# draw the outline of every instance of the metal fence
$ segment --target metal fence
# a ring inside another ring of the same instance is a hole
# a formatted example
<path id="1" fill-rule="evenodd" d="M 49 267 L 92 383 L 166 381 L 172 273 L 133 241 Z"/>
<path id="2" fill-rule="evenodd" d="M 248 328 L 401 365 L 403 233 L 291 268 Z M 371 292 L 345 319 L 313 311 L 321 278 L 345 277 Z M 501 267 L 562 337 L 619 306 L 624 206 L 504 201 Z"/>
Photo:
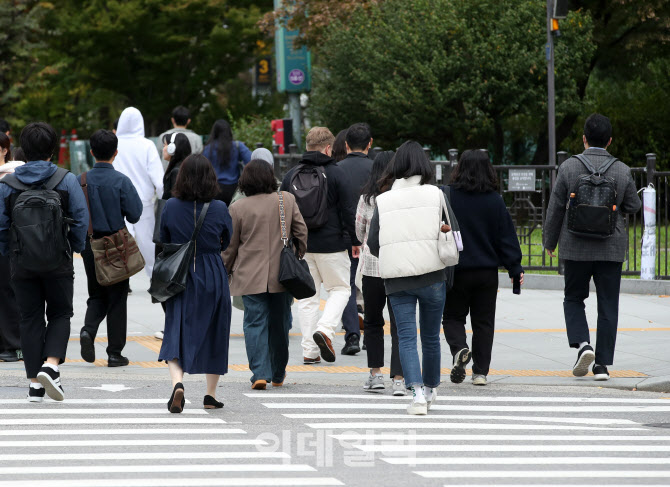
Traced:
<path id="1" fill-rule="evenodd" d="M 550 258 L 542 247 L 542 230 L 552 189 L 560 164 L 570 156 L 564 152 L 559 152 L 557 156 L 558 166 L 538 165 L 494 165 L 499 181 L 499 190 L 512 216 L 522 250 L 524 269 L 531 271 L 545 271 L 562 273 L 562 262 L 556 258 Z M 656 278 L 670 280 L 670 262 L 668 262 L 668 244 L 670 195 L 668 189 L 670 172 L 656 172 L 656 154 L 648 154 L 644 165 L 635 165 L 630 169 L 638 191 L 652 183 L 656 190 Z M 623 274 L 627 276 L 640 276 L 642 237 L 644 232 L 643 209 L 637 213 L 625 217 L 628 244 Z M 431 161 L 436 167 L 436 177 L 434 182 L 439 185 L 447 184 L 458 159 L 458 151 L 453 149 L 449 151 L 449 161 Z M 275 173 L 280 180 L 289 169 L 300 161 L 301 155 L 295 152 L 295 147 L 290 147 L 290 154 L 275 154 Z M 378 147 L 373 152 L 382 151 Z"/>

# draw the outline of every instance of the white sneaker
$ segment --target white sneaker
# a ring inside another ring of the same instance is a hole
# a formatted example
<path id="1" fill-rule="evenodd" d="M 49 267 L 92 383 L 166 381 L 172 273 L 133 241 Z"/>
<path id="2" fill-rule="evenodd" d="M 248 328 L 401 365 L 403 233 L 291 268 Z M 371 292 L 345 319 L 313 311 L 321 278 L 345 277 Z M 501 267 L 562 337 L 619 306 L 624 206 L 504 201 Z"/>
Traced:
<path id="1" fill-rule="evenodd" d="M 382 390 L 385 388 L 383 374 L 378 374 L 374 375 L 370 374 L 369 375 L 364 385 L 364 390 Z"/>
<path id="2" fill-rule="evenodd" d="M 406 389 L 404 381 L 404 379 L 400 379 L 396 380 L 394 378 L 393 383 L 393 396 L 405 396 L 406 394 Z"/>
<path id="3" fill-rule="evenodd" d="M 487 384 L 487 378 L 485 375 L 479 374 L 473 374 L 472 379 L 472 384 L 478 386 L 486 386 Z"/>
<path id="4" fill-rule="evenodd" d="M 164 338 L 164 331 L 159 331 L 155 333 L 154 332 L 154 337 L 162 341 Z"/>
<path id="5" fill-rule="evenodd" d="M 437 398 L 437 388 L 433 388 L 431 389 L 432 393 L 429 395 L 425 394 L 427 405 L 427 410 L 431 410 L 430 409 L 432 405 L 436 400 Z"/>
<path id="6" fill-rule="evenodd" d="M 412 402 L 408 405 L 407 410 L 408 414 L 413 415 L 427 415 L 428 410 L 428 406 L 425 401 L 421 402 L 416 401 L 416 399 L 412 399 Z"/>

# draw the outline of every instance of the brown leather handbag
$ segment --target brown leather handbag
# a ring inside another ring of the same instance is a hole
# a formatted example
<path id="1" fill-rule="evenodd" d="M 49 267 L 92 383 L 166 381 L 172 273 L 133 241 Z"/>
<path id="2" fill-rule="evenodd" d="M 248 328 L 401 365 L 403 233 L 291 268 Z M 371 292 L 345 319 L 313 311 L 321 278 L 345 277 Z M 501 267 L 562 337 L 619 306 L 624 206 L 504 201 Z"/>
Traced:
<path id="1" fill-rule="evenodd" d="M 86 179 L 87 174 L 83 173 L 81 177 L 81 185 L 84 191 L 89 212 L 89 220 L 88 235 L 95 265 L 96 279 L 101 286 L 110 286 L 129 278 L 142 270 L 145 266 L 145 260 L 140 252 L 136 242 L 125 226 L 114 234 L 97 239 L 93 238 L 93 229 L 90 214 L 90 207 Z"/>

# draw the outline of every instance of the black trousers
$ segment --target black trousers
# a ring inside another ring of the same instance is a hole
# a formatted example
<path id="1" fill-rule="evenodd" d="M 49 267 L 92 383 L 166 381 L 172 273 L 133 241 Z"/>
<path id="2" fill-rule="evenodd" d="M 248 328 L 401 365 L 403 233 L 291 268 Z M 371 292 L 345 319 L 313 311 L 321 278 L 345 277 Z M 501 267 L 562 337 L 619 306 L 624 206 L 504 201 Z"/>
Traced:
<path id="1" fill-rule="evenodd" d="M 390 377 L 403 376 L 402 368 L 399 355 L 397 329 L 393 312 L 385 290 L 383 279 L 378 277 L 363 276 L 362 280 L 364 305 L 364 341 L 367 349 L 368 367 L 373 368 L 380 368 L 384 366 L 384 320 L 383 313 L 384 307 L 388 306 L 391 325 L 391 337 L 392 343 Z"/>
<path id="2" fill-rule="evenodd" d="M 230 206 L 231 201 L 236 190 L 238 186 L 238 183 L 232 184 L 223 184 L 219 183 L 219 193 L 215 199 L 225 202 L 227 206 Z"/>
<path id="3" fill-rule="evenodd" d="M 594 261 L 575 261 L 565 260 L 565 283 L 564 312 L 569 343 L 571 348 L 578 348 L 580 342 L 590 342 L 590 333 L 586 318 L 584 301 L 589 295 L 589 286 L 592 276 L 596 287 L 598 315 L 597 323 L 596 354 L 595 360 L 596 364 L 608 366 L 613 364 L 613 360 L 616 341 L 618 322 L 619 297 L 622 269 L 622 262 Z"/>
<path id="4" fill-rule="evenodd" d="M 10 268 L 9 257 L 0 255 L 0 352 L 17 350 L 21 348 L 20 339 L 20 315 L 10 277 Z"/>
<path id="5" fill-rule="evenodd" d="M 81 253 L 87 277 L 88 291 L 87 309 L 82 330 L 90 333 L 95 339 L 100 324 L 106 317 L 107 321 L 108 344 L 107 355 L 117 355 L 121 353 L 126 344 L 127 326 L 127 302 L 129 286 L 129 280 L 127 279 L 111 286 L 101 286 L 96 278 L 94 259 L 88 239 L 85 250 Z"/>
<path id="6" fill-rule="evenodd" d="M 60 363 L 64 362 L 70 333 L 70 321 L 73 315 L 73 297 L 74 275 L 65 276 L 43 276 L 18 279 L 14 279 L 13 283 L 21 318 L 20 326 L 21 344 L 26 372 L 28 379 L 36 378 L 37 373 L 47 357 L 55 357 L 60 359 Z"/>
<path id="7" fill-rule="evenodd" d="M 349 247 L 348 251 L 350 262 L 350 278 L 351 294 L 343 312 L 342 321 L 345 332 L 345 341 L 354 336 L 358 338 L 360 337 L 360 328 L 356 298 L 357 290 L 355 283 L 355 279 L 359 261 L 359 258 L 353 258 L 351 247 Z"/>
<path id="8" fill-rule="evenodd" d="M 447 294 L 443 319 L 443 328 L 446 340 L 449 345 L 452 356 L 464 348 L 468 348 L 465 327 L 467 315 L 470 314 L 473 336 L 472 341 L 473 373 L 487 375 L 489 371 L 494 336 L 496 304 L 498 288 L 498 268 L 485 268 L 483 269 L 456 269 L 454 275 L 454 284 L 452 288 Z"/>

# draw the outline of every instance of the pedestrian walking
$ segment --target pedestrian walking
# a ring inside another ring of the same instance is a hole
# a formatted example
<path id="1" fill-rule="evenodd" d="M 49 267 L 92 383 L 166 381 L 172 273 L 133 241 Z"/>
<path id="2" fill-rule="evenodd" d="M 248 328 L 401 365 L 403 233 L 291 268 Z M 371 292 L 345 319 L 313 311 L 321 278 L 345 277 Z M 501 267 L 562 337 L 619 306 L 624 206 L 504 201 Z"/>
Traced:
<path id="1" fill-rule="evenodd" d="M 346 157 L 338 163 L 349 179 L 351 191 L 355 201 L 354 205 L 357 205 L 363 188 L 369 180 L 372 167 L 372 160 L 367 157 L 373 142 L 369 126 L 363 123 L 358 123 L 353 125 L 347 130 L 345 138 L 345 149 L 347 153 Z M 347 248 L 350 261 L 350 281 L 351 293 L 347 304 L 343 313 L 342 320 L 345 331 L 345 344 L 341 352 L 344 355 L 354 355 L 360 351 L 360 326 L 357 302 L 357 295 L 358 291 L 355 281 L 361 251 L 355 251 L 349 244 Z"/>
<path id="2" fill-rule="evenodd" d="M 98 130 L 90 137 L 91 153 L 96 161 L 94 168 L 85 173 L 85 185 L 82 176 L 78 177 L 79 182 L 85 189 L 91 224 L 90 228 L 91 234 L 87 235 L 85 249 L 81 252 L 87 279 L 88 293 L 87 308 L 83 326 L 80 332 L 81 357 L 87 362 L 93 363 L 96 358 L 94 343 L 100 323 L 106 319 L 108 344 L 106 351 L 108 356 L 108 367 L 126 366 L 130 362 L 122 354 L 127 338 L 127 301 L 129 285 L 129 278 L 108 286 L 103 286 L 98 282 L 94 256 L 91 246 L 91 239 L 99 239 L 113 235 L 125 227 L 124 219 L 131 223 L 138 222 L 144 208 L 142 202 L 130 179 L 114 169 L 113 164 L 117 155 L 118 139 L 112 131 Z"/>
<path id="3" fill-rule="evenodd" d="M 220 190 L 217 198 L 229 205 L 237 187 L 242 167 L 251 160 L 251 152 L 246 145 L 242 142 L 234 140 L 232 130 L 229 123 L 223 119 L 219 119 L 214 124 L 211 131 L 207 145 L 203 148 L 203 153 L 211 162 L 216 172 Z"/>
<path id="4" fill-rule="evenodd" d="M 280 189 L 291 192 L 296 198 L 296 202 L 309 231 L 308 235 L 307 252 L 304 257 L 309 266 L 317 291 L 315 296 L 298 301 L 298 315 L 302 331 L 303 363 L 308 364 L 320 363 L 321 357 L 328 362 L 335 362 L 336 355 L 332 342 L 351 292 L 350 279 L 350 262 L 347 251 L 350 245 L 346 234 L 353 236 L 351 245 L 360 246 L 355 236 L 355 206 L 348 177 L 331 157 L 331 149 L 334 139 L 332 133 L 326 127 L 313 127 L 306 136 L 306 150 L 299 164 L 287 172 Z M 328 294 L 322 315 L 319 317 L 321 300 L 320 291 L 322 283 Z"/>
<path id="5" fill-rule="evenodd" d="M 452 175 L 451 184 L 444 189 L 460 227 L 461 237 L 466 244 L 460 254 L 459 262 L 454 271 L 453 286 L 447 293 L 443 317 L 443 330 L 453 358 L 450 380 L 454 383 L 462 383 L 466 376 L 465 367 L 472 357 L 472 384 L 481 386 L 486 385 L 490 364 L 494 337 L 496 305 L 498 290 L 498 267 L 505 267 L 511 279 L 523 284 L 522 254 L 512 219 L 497 189 L 497 176 L 486 152 L 479 150 L 466 150 L 462 155 Z M 467 343 L 465 326 L 468 313 L 471 319 L 472 333 L 472 352 Z"/>
<path id="6" fill-rule="evenodd" d="M 380 275 L 378 258 L 372 255 L 367 244 L 371 221 L 376 207 L 375 198 L 381 194 L 379 183 L 394 155 L 394 151 L 386 151 L 378 154 L 374 161 L 368 181 L 362 190 L 357 209 L 356 218 L 356 230 L 357 238 L 362 242 L 360 260 L 358 267 L 362 276 L 362 288 L 364 304 L 364 328 L 365 332 L 364 341 L 366 345 L 368 365 L 370 372 L 363 389 L 370 391 L 383 390 L 385 386 L 381 368 L 384 364 L 384 327 L 385 323 L 383 312 L 385 305 L 390 315 L 390 326 L 392 347 L 391 352 L 390 374 L 393 384 L 393 396 L 404 396 L 406 392 L 398 348 L 398 338 L 395 317 L 386 293 L 383 280 Z"/>
<path id="7" fill-rule="evenodd" d="M 162 145 L 166 138 L 174 133 L 179 133 L 186 136 L 190 145 L 191 153 L 196 154 L 202 153 L 203 147 L 202 137 L 187 127 L 191 122 L 190 110 L 183 106 L 178 106 L 173 109 L 170 121 L 173 128 L 161 133 L 158 140 L 160 144 L 159 150 L 164 168 L 168 166 L 169 160 L 165 158 Z"/>
<path id="8" fill-rule="evenodd" d="M 433 168 L 422 148 L 417 142 L 409 141 L 399 147 L 380 185 L 383 193 L 376 197 L 376 208 L 371 222 L 367 243 L 371 253 L 379 258 L 379 268 L 394 314 L 398 331 L 400 361 L 405 378 L 406 387 L 412 391 L 413 398 L 407 409 L 409 414 L 425 415 L 437 396 L 437 388 L 440 383 L 440 326 L 446 293 L 446 270 L 438 250 L 438 243 L 444 205 L 441 191 L 430 183 L 434 174 Z M 423 371 L 417 349 L 417 302 L 419 309 Z"/>
<path id="9" fill-rule="evenodd" d="M 189 266 L 186 290 L 166 301 L 165 334 L 159 355 L 159 361 L 167 361 L 174 389 L 167 406 L 171 413 L 181 413 L 185 402 L 184 397 L 183 374 L 206 374 L 207 390 L 203 402 L 204 408 L 221 408 L 224 404 L 216 399 L 216 388 L 220 376 L 228 372 L 228 353 L 231 316 L 231 304 L 227 275 L 221 255 L 222 250 L 228 246 L 232 232 L 232 221 L 226 205 L 222 202 L 215 200 L 219 190 L 214 170 L 208 159 L 202 155 L 191 155 L 182 162 L 173 192 L 174 197 L 166 202 L 161 218 L 161 243 L 184 244 L 190 240 L 201 212 L 206 211 L 202 226 L 197 236 L 194 260 Z"/>
<path id="10" fill-rule="evenodd" d="M 630 168 L 606 151 L 612 141 L 612 127 L 609 119 L 601 114 L 593 114 L 585 121 L 583 138 L 584 152 L 568 159 L 560 166 L 549 204 L 543 232 L 543 242 L 548 254 L 554 258 L 557 244 L 560 248 L 560 256 L 565 262 L 564 312 L 569 345 L 579 350 L 572 374 L 579 377 L 587 374 L 591 364 L 595 361 L 592 369 L 596 380 L 608 380 L 610 376 L 607 367 L 613 364 L 618 322 L 620 285 L 622 269 L 628 244 L 628 236 L 623 215 L 636 213 L 641 206 Z M 592 277 L 595 283 L 598 305 L 596 350 L 590 344 L 590 335 L 583 302 L 589 295 L 589 284 Z"/>
<path id="11" fill-rule="evenodd" d="M 20 316 L 14 292 L 11 283 L 10 261 L 8 256 L 0 255 L 0 276 L 5 276 L 0 282 L 0 362 L 16 362 L 22 358 L 19 327 Z M 21 161 L 13 161 L 10 139 L 6 133 L 0 132 L 0 180 L 6 175 L 14 173 L 15 169 L 25 163 Z M 3 129 L 0 123 L 0 131 Z"/>
<path id="12" fill-rule="evenodd" d="M 75 176 L 51 163 L 59 141 L 56 131 L 45 122 L 29 123 L 21 132 L 20 143 L 28 160 L 26 164 L 15 168 L 15 173 L 4 176 L 0 181 L 0 254 L 10 257 L 11 278 L 21 318 L 20 326 L 21 346 L 27 378 L 31 381 L 28 398 L 32 403 L 41 401 L 45 392 L 54 400 L 63 401 L 64 393 L 60 377 L 59 364 L 64 362 L 70 333 L 70 320 L 73 314 L 74 271 L 71 252 L 81 252 L 84 248 L 89 217 L 84 196 Z"/>
<path id="13" fill-rule="evenodd" d="M 133 107 L 128 107 L 122 113 L 119 119 L 116 134 L 118 138 L 118 153 L 114 165 L 115 169 L 129 178 L 135 187 L 143 203 L 143 211 L 139 221 L 133 224 L 128 221 L 127 228 L 136 240 L 141 253 L 145 261 L 145 271 L 150 277 L 153 270 L 155 251 L 155 245 L 153 239 L 155 224 L 154 201 L 155 196 L 163 194 L 163 167 L 153 142 L 145 138 L 144 123 L 142 115 L 138 109 Z"/>
<path id="14" fill-rule="evenodd" d="M 257 148 L 252 152 L 251 157 L 251 161 L 256 160 L 261 160 L 269 164 L 274 172 L 274 158 L 272 154 L 268 149 L 262 148 Z M 235 192 L 231 200 L 231 205 L 240 199 L 244 198 L 245 194 L 241 191 L 238 184 L 238 187 Z M 280 186 L 282 181 L 275 179 Z"/>
<path id="15" fill-rule="evenodd" d="M 289 330 L 291 325 L 290 310 L 294 298 L 279 282 L 280 255 L 286 238 L 291 246 L 295 245 L 299 256 L 303 256 L 307 248 L 307 228 L 292 194 L 285 192 L 277 192 L 278 186 L 271 166 L 262 160 L 252 160 L 245 167 L 239 181 L 239 189 L 246 197 L 233 204 L 230 208 L 233 224 L 233 234 L 230 244 L 222 256 L 229 275 L 232 296 L 242 296 L 244 304 L 244 317 L 243 324 L 247 356 L 252 374 L 251 381 L 253 389 L 262 390 L 271 382 L 274 387 L 283 386 L 289 355 Z M 286 236 L 282 232 L 282 225 L 286 231 Z"/>

